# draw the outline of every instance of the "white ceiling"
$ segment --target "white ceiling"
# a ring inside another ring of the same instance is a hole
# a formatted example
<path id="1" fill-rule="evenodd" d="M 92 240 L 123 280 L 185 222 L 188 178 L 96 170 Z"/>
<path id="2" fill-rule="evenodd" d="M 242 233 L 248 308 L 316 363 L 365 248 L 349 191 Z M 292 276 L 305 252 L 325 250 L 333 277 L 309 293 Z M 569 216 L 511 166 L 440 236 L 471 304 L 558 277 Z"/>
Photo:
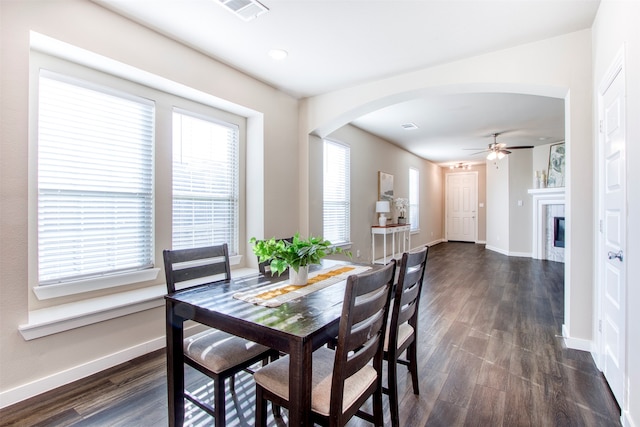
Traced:
<path id="1" fill-rule="evenodd" d="M 261 0 L 270 11 L 249 23 L 241 20 L 219 5 L 219 0 L 92 0 L 99 4 L 166 35 L 296 97 L 308 97 L 398 74 L 584 29 L 591 26 L 601 0 Z M 439 163 L 459 161 L 482 160 L 482 156 L 468 157 L 473 151 L 465 148 L 485 148 L 492 140 L 491 133 L 504 132 L 497 140 L 508 145 L 535 145 L 564 140 L 564 108 L 562 100 L 522 95 L 493 94 L 435 96 L 392 106 L 359 118 L 354 125 L 391 141 L 420 156 Z M 290 55 L 282 61 L 274 61 L 267 54 L 273 48 L 285 49 Z M 402 129 L 401 125 L 413 121 L 420 129 L 408 131 Z"/>

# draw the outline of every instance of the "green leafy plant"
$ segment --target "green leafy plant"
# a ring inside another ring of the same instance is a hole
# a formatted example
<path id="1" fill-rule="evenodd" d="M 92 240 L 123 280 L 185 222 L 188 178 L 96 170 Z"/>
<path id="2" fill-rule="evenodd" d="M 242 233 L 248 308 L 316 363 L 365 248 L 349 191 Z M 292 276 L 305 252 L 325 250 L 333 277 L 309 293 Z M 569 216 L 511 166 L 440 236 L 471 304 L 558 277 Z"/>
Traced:
<path id="1" fill-rule="evenodd" d="M 253 253 L 258 256 L 260 262 L 270 262 L 271 271 L 279 275 L 289 267 L 298 272 L 300 267 L 316 264 L 320 264 L 321 259 L 329 255 L 343 253 L 351 258 L 351 253 L 338 247 L 332 246 L 331 242 L 320 237 L 315 237 L 311 236 L 307 239 L 301 239 L 297 232 L 291 242 L 284 240 L 277 240 L 273 238 L 266 240 L 257 240 L 254 236 L 249 240 L 253 245 Z"/>

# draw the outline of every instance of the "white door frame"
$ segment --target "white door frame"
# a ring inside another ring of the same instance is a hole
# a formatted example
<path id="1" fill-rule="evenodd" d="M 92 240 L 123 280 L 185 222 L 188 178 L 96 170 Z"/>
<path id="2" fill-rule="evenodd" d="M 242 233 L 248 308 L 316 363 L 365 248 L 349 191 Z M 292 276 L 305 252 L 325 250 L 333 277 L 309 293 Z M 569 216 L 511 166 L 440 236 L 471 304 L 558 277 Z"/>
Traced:
<path id="1" fill-rule="evenodd" d="M 602 80 L 598 89 L 597 108 L 598 120 L 596 121 L 598 128 L 596 133 L 598 137 L 597 165 L 598 175 L 598 200 L 596 229 L 600 231 L 597 234 L 598 238 L 594 256 L 596 273 L 596 286 L 595 293 L 597 312 L 593 327 L 595 340 L 594 347 L 595 355 L 594 359 L 599 370 L 604 371 L 605 351 L 605 344 L 602 331 L 603 307 L 605 302 L 601 299 L 604 292 L 604 282 L 605 266 L 602 260 L 605 246 L 604 225 L 604 213 L 605 209 L 604 196 L 605 175 L 604 162 L 604 136 L 601 128 L 604 117 L 604 106 L 603 95 L 618 75 L 625 79 L 625 63 L 624 58 L 625 46 L 623 46 L 618 53 Z M 627 297 L 628 284 L 625 279 L 622 301 L 624 301 L 624 327 L 625 331 L 621 338 L 625 341 L 622 345 L 626 360 L 622 372 L 623 376 L 622 381 L 623 386 L 622 399 L 619 403 L 621 410 L 621 423 L 625 412 L 628 399 L 627 374 L 627 368 L 629 361 L 627 357 L 627 335 L 629 328 L 627 321 L 628 306 Z M 627 208 L 627 201 L 625 196 L 624 205 L 624 221 L 628 225 Z M 625 188 L 628 193 L 628 181 L 625 175 Z M 627 155 L 625 156 L 625 167 L 628 171 Z M 623 270 L 627 268 L 627 261 L 622 266 Z"/>
<path id="2" fill-rule="evenodd" d="M 474 239 L 474 243 L 478 243 L 478 177 L 478 171 L 467 171 L 465 172 L 454 172 L 445 174 L 445 240 L 448 241 L 449 239 L 448 233 L 449 207 L 448 199 L 449 193 L 449 176 L 453 175 L 464 174 L 471 174 L 475 175 L 475 186 L 473 190 L 475 192 L 474 196 L 475 204 L 474 210 L 475 214 L 474 220 L 475 222 Z"/>

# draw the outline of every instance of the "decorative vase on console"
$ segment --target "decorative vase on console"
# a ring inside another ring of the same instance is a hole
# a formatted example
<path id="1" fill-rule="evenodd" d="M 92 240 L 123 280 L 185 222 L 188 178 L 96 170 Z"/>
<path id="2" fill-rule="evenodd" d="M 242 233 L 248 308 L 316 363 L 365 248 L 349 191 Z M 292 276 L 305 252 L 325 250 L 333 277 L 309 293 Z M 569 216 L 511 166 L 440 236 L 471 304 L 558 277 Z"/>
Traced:
<path id="1" fill-rule="evenodd" d="M 395 199 L 394 200 L 394 204 L 397 211 L 398 209 L 398 224 L 406 224 L 406 217 L 405 217 L 408 205 L 409 204 L 409 200 L 405 198 L 397 198 Z"/>

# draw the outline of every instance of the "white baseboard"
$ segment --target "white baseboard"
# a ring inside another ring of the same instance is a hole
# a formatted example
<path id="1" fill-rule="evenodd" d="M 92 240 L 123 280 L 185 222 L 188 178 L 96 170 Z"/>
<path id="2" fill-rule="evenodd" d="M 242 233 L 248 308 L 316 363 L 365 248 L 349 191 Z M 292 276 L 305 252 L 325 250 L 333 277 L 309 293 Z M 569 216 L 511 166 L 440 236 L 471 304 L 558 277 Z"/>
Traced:
<path id="1" fill-rule="evenodd" d="M 437 239 L 433 241 L 426 243 L 427 246 L 433 246 L 446 241 L 442 237 L 441 239 Z"/>
<path id="2" fill-rule="evenodd" d="M 524 257 L 529 258 L 533 255 L 529 252 L 512 252 L 504 249 L 489 245 L 486 245 L 486 249 L 511 257 Z"/>
<path id="3" fill-rule="evenodd" d="M 486 244 L 486 249 L 499 253 L 506 256 L 510 256 L 509 255 L 508 251 L 504 250 L 505 249 L 500 248 L 490 245 Z"/>
<path id="4" fill-rule="evenodd" d="M 0 393 L 0 408 L 3 408 L 86 377 L 148 353 L 163 348 L 166 344 L 165 337 L 160 337 L 143 343 L 77 366 L 19 386 Z"/>
<path id="5" fill-rule="evenodd" d="M 580 350 L 588 352 L 593 353 L 593 341 L 584 339 L 574 338 L 570 337 L 566 328 L 566 325 L 563 324 L 562 329 L 562 336 L 567 347 L 573 349 Z"/>
<path id="6" fill-rule="evenodd" d="M 531 258 L 532 256 L 533 255 L 529 252 L 509 252 L 509 256 L 514 257 L 522 257 Z"/>

